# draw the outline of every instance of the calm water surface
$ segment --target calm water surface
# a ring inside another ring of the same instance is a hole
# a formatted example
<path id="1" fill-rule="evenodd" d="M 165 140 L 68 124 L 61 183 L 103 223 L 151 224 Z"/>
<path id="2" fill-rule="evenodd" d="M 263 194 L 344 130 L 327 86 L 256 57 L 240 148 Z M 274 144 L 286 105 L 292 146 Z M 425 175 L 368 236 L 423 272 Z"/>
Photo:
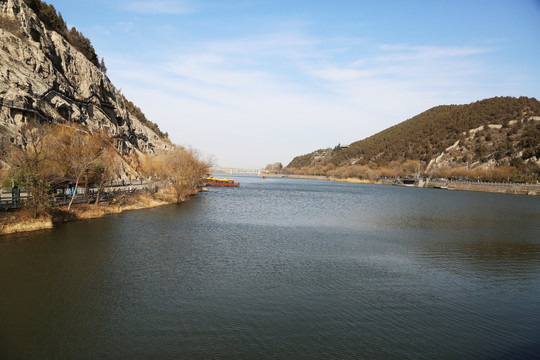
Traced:
<path id="1" fill-rule="evenodd" d="M 97 220 L 65 224 L 52 231 L 0 237 L 0 359 L 406 359 L 533 359 L 540 355 L 540 198 L 536 197 L 337 183 L 321 181 L 242 177 L 240 189 L 215 188 L 180 205 L 126 213 Z"/>

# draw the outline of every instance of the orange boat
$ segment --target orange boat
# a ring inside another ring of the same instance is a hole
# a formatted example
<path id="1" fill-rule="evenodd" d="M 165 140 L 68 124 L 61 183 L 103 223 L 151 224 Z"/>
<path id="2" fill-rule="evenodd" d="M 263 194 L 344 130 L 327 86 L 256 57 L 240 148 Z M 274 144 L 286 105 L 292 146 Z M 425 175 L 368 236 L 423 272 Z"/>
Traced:
<path id="1" fill-rule="evenodd" d="M 222 179 L 211 177 L 207 178 L 206 179 L 206 185 L 208 186 L 212 186 L 233 187 L 237 187 L 241 184 L 239 182 L 235 182 L 234 179 Z"/>

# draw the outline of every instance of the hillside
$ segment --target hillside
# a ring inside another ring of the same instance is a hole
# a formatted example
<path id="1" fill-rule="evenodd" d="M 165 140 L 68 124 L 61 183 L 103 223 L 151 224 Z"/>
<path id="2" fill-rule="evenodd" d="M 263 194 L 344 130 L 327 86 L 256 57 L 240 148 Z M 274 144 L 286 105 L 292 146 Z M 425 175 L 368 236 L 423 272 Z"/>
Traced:
<path id="1" fill-rule="evenodd" d="M 420 163 L 423 171 L 428 175 L 438 172 L 454 170 L 459 168 L 474 169 L 491 169 L 513 166 L 518 174 L 531 178 L 538 178 L 540 159 L 540 102 L 533 98 L 496 97 L 465 105 L 448 105 L 435 107 L 399 124 L 360 141 L 354 142 L 350 146 L 321 150 L 294 158 L 285 169 L 290 172 L 300 172 L 332 174 L 339 174 L 341 170 L 352 166 L 365 167 L 371 170 L 382 169 L 384 174 L 405 173 L 413 171 Z"/>
<path id="2" fill-rule="evenodd" d="M 170 150 L 172 146 L 166 134 L 162 133 L 155 123 L 148 121 L 140 109 L 125 98 L 106 76 L 106 68 L 102 59 L 101 63 L 97 61 L 97 56 L 89 40 L 74 28 L 68 31 L 64 21 L 52 6 L 38 0 L 5 0 L 0 3 L 0 136 L 12 143 L 20 143 L 20 128 L 27 123 L 48 123 L 53 124 L 82 125 L 91 131 L 100 130 L 105 131 L 113 140 L 115 146 L 121 154 L 126 155 L 132 152 L 153 153 L 158 150 Z"/>

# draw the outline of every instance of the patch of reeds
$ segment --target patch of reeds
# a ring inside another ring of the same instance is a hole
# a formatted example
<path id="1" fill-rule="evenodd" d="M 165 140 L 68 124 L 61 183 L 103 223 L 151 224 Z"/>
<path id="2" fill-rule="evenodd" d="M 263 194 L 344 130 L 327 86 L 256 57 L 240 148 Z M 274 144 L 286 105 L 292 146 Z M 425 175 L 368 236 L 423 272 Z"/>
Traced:
<path id="1" fill-rule="evenodd" d="M 2 212 L 0 214 L 0 234 L 7 234 L 30 231 L 49 229 L 53 228 L 52 216 L 48 215 L 35 218 L 33 216 L 33 212 L 28 209 L 19 209 L 21 210 Z"/>

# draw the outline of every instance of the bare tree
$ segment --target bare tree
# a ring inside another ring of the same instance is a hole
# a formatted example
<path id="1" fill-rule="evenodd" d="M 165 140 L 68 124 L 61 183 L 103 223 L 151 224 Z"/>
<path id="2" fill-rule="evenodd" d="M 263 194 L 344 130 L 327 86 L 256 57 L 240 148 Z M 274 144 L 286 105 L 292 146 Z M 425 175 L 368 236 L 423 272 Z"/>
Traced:
<path id="1" fill-rule="evenodd" d="M 281 162 L 275 162 L 277 163 L 269 164 L 265 167 L 265 171 L 266 170 L 274 172 L 280 172 L 283 168 L 283 166 Z"/>
<path id="2" fill-rule="evenodd" d="M 105 146 L 105 140 L 101 134 L 97 133 L 92 134 L 81 128 L 62 126 L 56 127 L 54 136 L 56 148 L 55 155 L 55 159 L 61 167 L 65 176 L 74 182 L 74 187 L 72 197 L 68 206 L 68 211 L 70 211 L 73 202 L 77 193 L 80 181 L 95 164 L 99 160 Z"/>
<path id="3" fill-rule="evenodd" d="M 209 171 L 207 164 L 204 161 L 200 160 L 200 155 L 196 150 L 183 148 L 183 147 L 178 146 L 172 151 L 167 153 L 165 157 L 165 163 L 167 166 L 165 169 L 165 174 L 174 189 L 175 189 L 178 201 L 184 200 L 201 182 Z"/>
<path id="4" fill-rule="evenodd" d="M 93 171 L 97 178 L 99 185 L 95 203 L 95 205 L 99 205 L 99 199 L 104 186 L 104 182 L 118 178 L 120 174 L 121 170 L 121 156 L 111 144 L 107 144 L 104 148 L 101 154 L 100 159 L 95 162 L 94 166 Z"/>
<path id="5" fill-rule="evenodd" d="M 200 155 L 195 149 L 186 149 L 180 146 L 176 146 L 174 150 L 155 154 L 144 154 L 140 160 L 140 168 L 142 175 L 160 181 L 165 184 L 170 185 L 175 191 L 178 202 L 184 200 L 202 181 L 209 172 L 209 166 L 207 162 L 200 159 Z"/>
<path id="6" fill-rule="evenodd" d="M 166 180 L 167 177 L 166 172 L 167 165 L 165 162 L 165 153 L 161 154 L 146 154 L 142 155 L 140 162 L 141 164 L 140 169 L 142 175 L 153 180 Z"/>
<path id="7" fill-rule="evenodd" d="M 27 188 L 33 198 L 30 203 L 35 218 L 45 212 L 50 202 L 50 183 L 57 175 L 57 168 L 52 160 L 50 149 L 48 142 L 50 135 L 49 128 L 40 125 L 36 126 L 26 125 L 21 129 L 21 146 L 12 145 L 7 153 L 7 159 L 11 167 L 9 175 L 17 179 L 22 186 Z"/>

